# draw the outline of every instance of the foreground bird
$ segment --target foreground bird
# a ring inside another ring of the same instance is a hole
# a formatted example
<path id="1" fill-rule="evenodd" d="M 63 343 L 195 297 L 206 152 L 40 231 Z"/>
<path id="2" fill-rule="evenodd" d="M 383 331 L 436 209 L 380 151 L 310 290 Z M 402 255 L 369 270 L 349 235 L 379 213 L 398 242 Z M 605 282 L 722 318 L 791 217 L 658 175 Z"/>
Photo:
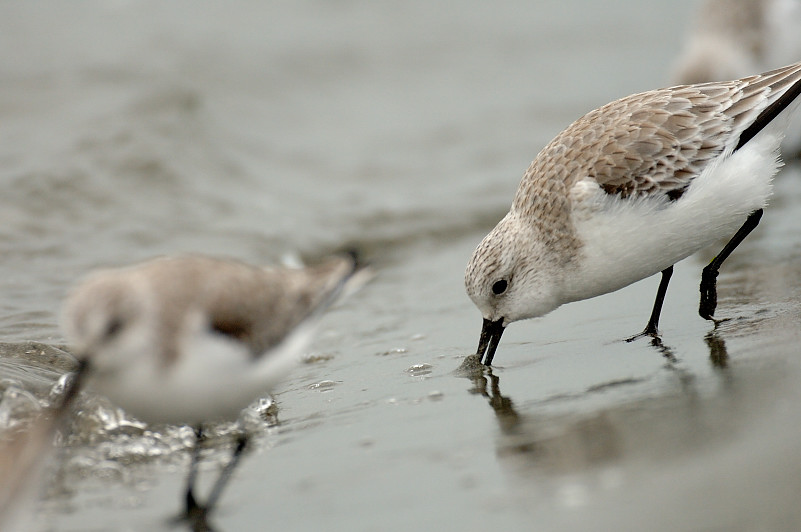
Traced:
<path id="1" fill-rule="evenodd" d="M 238 262 L 198 256 L 157 259 L 132 267 L 95 272 L 75 288 L 64 304 L 62 319 L 63 331 L 85 374 L 88 385 L 137 418 L 150 423 L 188 424 L 195 427 L 197 436 L 186 488 L 186 518 L 205 522 L 246 445 L 246 435 L 239 440 L 229 464 L 222 472 L 204 505 L 198 503 L 193 492 L 203 423 L 218 420 L 236 420 L 241 410 L 270 391 L 297 361 L 312 332 L 316 318 L 339 296 L 361 286 L 371 275 L 350 256 L 336 257 L 320 265 L 301 269 L 261 268 Z"/>
<path id="2" fill-rule="evenodd" d="M 743 239 L 757 226 L 771 189 L 772 178 L 780 166 L 778 151 L 790 115 L 798 106 L 801 89 L 801 63 L 734 81 L 672 87 L 629 96 L 592 111 L 572 124 L 541 151 L 525 173 L 509 212 L 476 248 L 465 270 L 466 292 L 484 316 L 477 356 L 490 366 L 506 325 L 515 321 L 542 316 L 561 305 L 611 292 L 659 272 L 663 273 L 650 319 L 641 335 L 656 336 L 661 309 L 674 263 L 723 238 L 731 238 L 722 250 L 703 271 L 699 314 L 712 321 L 717 302 L 716 279 L 720 266 Z"/>

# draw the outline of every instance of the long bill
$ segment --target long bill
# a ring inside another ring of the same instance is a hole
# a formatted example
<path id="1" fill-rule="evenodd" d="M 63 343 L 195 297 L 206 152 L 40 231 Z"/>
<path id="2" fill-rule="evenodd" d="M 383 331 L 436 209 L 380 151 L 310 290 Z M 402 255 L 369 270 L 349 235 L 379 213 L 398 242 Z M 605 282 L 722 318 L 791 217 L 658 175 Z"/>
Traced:
<path id="1" fill-rule="evenodd" d="M 491 321 L 485 318 L 483 322 L 478 348 L 476 353 L 485 366 L 490 366 L 494 357 L 495 352 L 499 344 L 502 335 L 505 329 L 503 323 L 503 317 L 495 321 Z"/>

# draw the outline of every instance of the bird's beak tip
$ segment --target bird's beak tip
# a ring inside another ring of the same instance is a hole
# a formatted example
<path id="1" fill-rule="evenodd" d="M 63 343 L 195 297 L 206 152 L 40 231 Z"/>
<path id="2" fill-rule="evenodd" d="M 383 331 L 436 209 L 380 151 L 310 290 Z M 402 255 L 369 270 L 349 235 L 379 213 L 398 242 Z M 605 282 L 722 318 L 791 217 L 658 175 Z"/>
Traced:
<path id="1" fill-rule="evenodd" d="M 484 318 L 478 348 L 476 353 L 482 363 L 487 366 L 491 365 L 494 356 L 505 328 L 503 323 L 505 319 L 501 318 L 494 321 Z"/>

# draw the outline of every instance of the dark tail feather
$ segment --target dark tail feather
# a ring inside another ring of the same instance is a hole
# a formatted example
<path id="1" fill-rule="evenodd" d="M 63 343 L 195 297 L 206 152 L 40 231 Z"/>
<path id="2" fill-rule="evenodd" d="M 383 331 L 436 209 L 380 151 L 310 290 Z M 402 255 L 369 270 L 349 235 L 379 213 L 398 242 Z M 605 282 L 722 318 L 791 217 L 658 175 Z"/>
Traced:
<path id="1" fill-rule="evenodd" d="M 747 127 L 742 133 L 734 150 L 735 152 L 752 139 L 770 123 L 796 99 L 801 95 L 801 80 L 798 80 L 792 85 L 775 101 L 763 110 L 752 124 Z"/>

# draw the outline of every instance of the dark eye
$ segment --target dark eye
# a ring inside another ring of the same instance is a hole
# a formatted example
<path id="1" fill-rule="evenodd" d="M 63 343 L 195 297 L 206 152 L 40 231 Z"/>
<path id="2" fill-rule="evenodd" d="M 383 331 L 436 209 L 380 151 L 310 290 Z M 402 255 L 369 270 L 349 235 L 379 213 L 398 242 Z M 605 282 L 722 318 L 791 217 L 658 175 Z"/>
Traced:
<path id="1" fill-rule="evenodd" d="M 507 288 L 508 284 L 506 280 L 500 280 L 496 282 L 492 285 L 492 290 L 494 294 L 499 295 L 505 292 Z"/>
<path id="2" fill-rule="evenodd" d="M 107 326 L 105 332 L 105 337 L 109 338 L 117 334 L 122 328 L 123 322 L 119 319 L 114 318 L 110 321 Z"/>

